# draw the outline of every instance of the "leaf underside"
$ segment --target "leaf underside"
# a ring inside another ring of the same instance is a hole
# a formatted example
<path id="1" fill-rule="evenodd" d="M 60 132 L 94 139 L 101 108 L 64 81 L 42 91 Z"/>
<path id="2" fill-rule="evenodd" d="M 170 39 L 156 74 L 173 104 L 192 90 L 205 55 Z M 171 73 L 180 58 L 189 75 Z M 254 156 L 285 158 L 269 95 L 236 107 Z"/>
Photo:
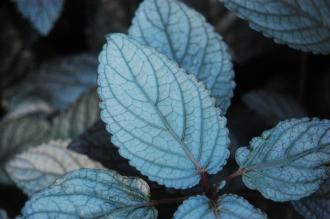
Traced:
<path id="1" fill-rule="evenodd" d="M 251 204 L 241 197 L 234 195 L 230 194 L 226 194 L 219 197 L 217 204 L 216 209 L 212 209 L 210 206 L 209 199 L 205 196 L 200 195 L 191 197 L 183 202 L 179 207 L 175 213 L 173 219 L 199 219 L 201 218 L 206 219 L 215 219 L 219 218 L 224 219 L 267 219 L 266 215 L 262 213 L 259 209 L 255 209 Z"/>
<path id="2" fill-rule="evenodd" d="M 72 170 L 83 168 L 88 168 L 103 169 L 102 165 L 97 162 L 91 160 L 87 157 L 71 151 L 67 149 L 68 141 L 49 141 L 51 142 L 30 149 L 18 155 L 6 164 L 6 169 L 11 178 L 26 194 L 31 195 L 45 188 L 55 182 L 57 178 Z"/>
<path id="3" fill-rule="evenodd" d="M 83 218 L 87 219 L 98 218 L 103 218 L 134 219 L 141 218 L 152 219 L 157 218 L 157 211 L 154 207 L 146 206 L 149 202 L 149 187 L 144 181 L 138 178 L 128 177 L 124 177 L 113 171 L 98 170 L 90 169 L 81 169 L 69 173 L 59 179 L 50 187 L 34 195 L 26 204 L 22 212 L 23 218 L 29 219 L 44 218 L 61 218 L 70 219 Z"/>
<path id="4" fill-rule="evenodd" d="M 216 99 L 216 103 L 221 109 L 223 114 L 225 114 L 230 104 L 230 100 L 233 95 L 233 91 L 235 84 L 233 80 L 234 74 L 231 63 L 231 59 L 227 51 L 227 46 L 222 39 L 213 29 L 211 25 L 207 23 L 202 15 L 179 1 L 175 0 L 145 0 L 140 5 L 133 20 L 133 23 L 129 30 L 129 34 L 142 43 L 154 48 L 176 62 L 189 73 L 194 74 L 198 80 L 203 81 Z"/>
<path id="5" fill-rule="evenodd" d="M 245 185 L 251 189 L 256 189 L 264 196 L 275 201 L 283 201 L 296 200 L 308 196 L 317 190 L 325 176 L 327 167 L 323 166 L 330 160 L 330 120 L 324 120 L 304 118 L 305 119 L 294 119 L 281 122 L 274 128 L 263 133 L 261 137 L 253 138 L 250 144 L 250 148 L 244 147 L 239 148 L 236 152 L 236 160 L 241 168 L 246 170 L 243 176 L 243 181 Z"/>
<path id="6" fill-rule="evenodd" d="M 273 38 L 278 43 L 287 45 L 293 48 L 305 51 L 309 51 L 315 53 L 330 54 L 330 2 L 327 0 L 271 0 L 267 1 L 263 0 L 225 0 L 225 6 L 240 17 L 249 21 L 252 28 L 263 33 L 265 36 Z"/>
<path id="7" fill-rule="evenodd" d="M 214 105 L 214 101 L 202 84 L 197 82 L 192 75 L 188 75 L 173 62 L 153 49 L 143 46 L 133 39 L 123 34 L 112 34 L 107 37 L 107 41 L 99 58 L 100 64 L 98 69 L 99 75 L 98 81 L 99 85 L 98 91 L 102 101 L 101 106 L 101 118 L 107 125 L 107 130 L 113 135 L 112 142 L 119 147 L 120 154 L 129 160 L 131 164 L 152 180 L 169 187 L 186 188 L 197 184 L 200 179 L 200 173 L 204 171 L 214 174 L 221 170 L 229 154 L 228 149 L 228 131 L 225 127 L 226 122 L 225 118 L 219 116 L 220 112 Z"/>
<path id="8" fill-rule="evenodd" d="M 22 14 L 26 18 L 30 20 L 32 24 L 41 35 L 46 36 L 50 32 L 61 13 L 64 5 L 64 0 L 15 0 L 18 9 Z"/>

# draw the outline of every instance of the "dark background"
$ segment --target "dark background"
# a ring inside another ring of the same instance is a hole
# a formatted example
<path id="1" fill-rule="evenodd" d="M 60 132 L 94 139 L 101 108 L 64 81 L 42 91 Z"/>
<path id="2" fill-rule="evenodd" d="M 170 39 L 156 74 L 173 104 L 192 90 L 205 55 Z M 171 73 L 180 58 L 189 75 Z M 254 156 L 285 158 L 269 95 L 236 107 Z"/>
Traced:
<path id="1" fill-rule="evenodd" d="M 307 113 L 309 117 L 330 118 L 330 69 L 329 56 L 315 55 L 294 50 L 286 46 L 274 44 L 273 41 L 250 29 L 247 23 L 237 18 L 233 19 L 229 22 L 225 19 L 231 16 L 221 3 L 213 0 L 185 0 L 186 3 L 202 13 L 207 19 L 224 38 L 229 45 L 234 63 L 236 87 L 232 104 L 227 115 L 230 131 L 235 132 L 235 142 L 244 145 L 248 144 L 250 138 L 260 135 L 261 131 L 273 127 L 271 124 L 244 104 L 242 97 L 249 92 L 258 89 L 274 89 L 294 99 Z M 139 1 L 135 0 L 67 0 L 62 15 L 51 32 L 47 37 L 41 37 L 33 28 L 29 22 L 20 15 L 12 1 L 2 0 L 0 4 L 0 80 L 1 84 L 0 97 L 2 91 L 14 85 L 25 77 L 30 69 L 52 58 L 89 51 L 98 53 L 104 41 L 104 35 L 111 32 L 126 32 Z M 266 211 L 270 218 L 301 218 L 293 209 L 289 203 L 274 203 L 263 198 L 259 193 L 242 188 L 233 191 L 243 196 L 256 206 Z M 11 217 L 19 214 L 21 208 L 26 200 L 26 196 L 16 187 L 0 186 L 0 208 L 6 209 Z M 169 205 L 160 210 L 162 218 L 170 218 L 176 205 Z M 6 113 L 4 108 L 0 105 L 0 118 Z M 230 161 L 231 166 L 235 167 L 234 161 Z"/>

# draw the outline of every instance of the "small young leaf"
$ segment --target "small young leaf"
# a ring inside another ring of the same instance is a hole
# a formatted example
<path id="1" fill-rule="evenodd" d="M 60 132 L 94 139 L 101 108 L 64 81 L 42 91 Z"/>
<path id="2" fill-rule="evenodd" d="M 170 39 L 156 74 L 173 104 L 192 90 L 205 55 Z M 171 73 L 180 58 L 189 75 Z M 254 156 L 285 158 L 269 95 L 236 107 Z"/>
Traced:
<path id="1" fill-rule="evenodd" d="M 103 169 L 102 165 L 97 162 L 91 160 L 87 157 L 71 151 L 66 148 L 70 141 L 51 141 L 36 147 L 32 148 L 18 155 L 6 164 L 6 169 L 11 178 L 26 194 L 31 195 L 41 190 L 54 183 L 57 178 L 70 171 L 82 168 L 88 168 Z"/>
<path id="2" fill-rule="evenodd" d="M 16 4 L 18 9 L 22 14 L 26 18 L 30 20 L 32 24 L 39 33 L 44 36 L 48 35 L 48 34 L 53 27 L 55 23 L 59 17 L 62 11 L 64 3 L 64 0 L 16 0 Z"/>
<path id="3" fill-rule="evenodd" d="M 245 185 L 251 189 L 256 189 L 264 196 L 275 201 L 283 201 L 296 200 L 307 196 L 316 191 L 326 174 L 326 167 L 324 166 L 330 159 L 330 120 L 324 120 L 303 118 L 305 119 L 295 119 L 284 121 L 280 123 L 274 128 L 263 133 L 261 137 L 253 138 L 250 144 L 250 148 L 244 147 L 239 148 L 236 152 L 236 160 L 243 171 L 243 181 Z"/>
<path id="4" fill-rule="evenodd" d="M 150 193 L 148 185 L 142 180 L 138 178 L 128 177 L 124 177 L 113 171 L 81 169 L 71 172 L 57 180 L 52 186 L 34 195 L 26 204 L 22 212 L 23 218 L 27 219 L 38 218 L 65 218 L 69 219 L 82 218 L 90 219 L 95 218 L 111 218 L 126 219 L 124 218 L 135 219 L 139 218 L 152 219 L 157 218 L 157 211 L 153 206 L 148 206 Z"/>
<path id="5" fill-rule="evenodd" d="M 224 219 L 267 219 L 266 215 L 262 213 L 259 209 L 254 208 L 251 204 L 241 197 L 235 195 L 229 194 L 224 194 L 226 195 L 220 196 L 215 206 L 210 205 L 209 199 L 205 196 L 195 196 L 191 197 L 183 202 L 176 211 L 174 215 L 174 219 L 201 219 L 199 218 L 208 219 L 215 219 L 219 218 Z"/>
<path id="6" fill-rule="evenodd" d="M 135 40 L 123 34 L 112 34 L 107 37 L 107 41 L 99 58 L 100 64 L 98 69 L 99 75 L 98 81 L 99 85 L 98 91 L 102 101 L 101 106 L 101 118 L 107 125 L 107 130 L 113 135 L 112 142 L 119 147 L 120 154 L 129 160 L 131 164 L 152 180 L 169 187 L 180 188 L 192 187 L 200 181 L 200 173 L 205 172 L 214 174 L 221 170 L 229 155 L 228 148 L 229 141 L 226 126 L 226 119 L 220 116 L 220 110 L 214 107 L 214 100 L 209 97 L 209 92 L 192 75 L 188 75 L 172 61 L 152 48 L 144 47 Z"/>
<path id="7" fill-rule="evenodd" d="M 330 213 L 330 178 L 324 182 L 321 186 L 320 189 L 309 197 L 304 198 L 300 200 L 292 202 L 295 209 L 303 216 L 307 219 L 324 219 L 328 217 L 329 217 Z"/>
<path id="8" fill-rule="evenodd" d="M 298 1 L 290 0 L 272 0 L 268 1 L 260 0 L 224 0 L 226 7 L 242 18 L 248 20 L 252 28 L 263 33 L 265 36 L 274 38 L 275 42 L 288 45 L 293 48 L 315 53 L 330 54 L 330 22 L 329 18 L 330 14 L 330 5 L 328 0 L 302 0 Z"/>
<path id="9" fill-rule="evenodd" d="M 97 56 L 93 54 L 88 53 L 82 54 L 53 59 L 50 61 L 44 63 L 34 71 L 30 73 L 26 79 L 21 83 L 5 92 L 4 96 L 5 96 L 7 108 L 11 109 L 17 106 L 21 102 L 33 98 L 33 99 L 40 98 L 48 102 L 56 109 L 61 110 L 65 109 L 79 98 L 81 94 L 92 87 L 96 86 L 97 76 Z"/>
<path id="10" fill-rule="evenodd" d="M 140 175 L 137 170 L 133 167 L 129 165 L 128 160 L 122 157 L 118 152 L 118 148 L 111 143 L 111 135 L 106 131 L 105 124 L 101 121 L 97 121 L 93 126 L 88 129 L 82 134 L 75 139 L 69 144 L 68 148 L 79 153 L 84 154 L 93 159 L 100 162 L 109 169 L 115 170 L 121 174 L 131 176 L 138 176 Z"/>
<path id="11" fill-rule="evenodd" d="M 95 87 L 86 92 L 72 105 L 66 110 L 62 112 L 53 119 L 52 124 L 51 135 L 51 139 L 69 139 L 74 138 L 85 131 L 89 127 L 95 123 L 99 118 L 99 100 Z"/>
<path id="12" fill-rule="evenodd" d="M 230 104 L 230 100 L 233 95 L 233 88 L 236 86 L 233 80 L 234 74 L 232 67 L 231 59 L 227 51 L 227 47 L 220 36 L 214 31 L 211 25 L 207 23 L 202 15 L 177 0 L 144 0 L 137 11 L 132 25 L 129 30 L 129 34 L 142 43 L 152 47 L 158 51 L 166 55 L 171 59 L 175 61 L 189 73 L 194 74 L 199 80 L 203 81 L 216 99 L 218 105 L 224 115 Z"/>

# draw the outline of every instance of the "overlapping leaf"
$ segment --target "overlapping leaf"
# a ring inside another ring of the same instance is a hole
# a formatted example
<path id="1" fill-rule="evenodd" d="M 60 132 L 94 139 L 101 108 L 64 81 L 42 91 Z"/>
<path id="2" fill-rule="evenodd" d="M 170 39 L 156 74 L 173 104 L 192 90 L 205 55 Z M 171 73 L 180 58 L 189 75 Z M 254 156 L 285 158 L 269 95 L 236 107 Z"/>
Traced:
<path id="1" fill-rule="evenodd" d="M 99 100 L 95 87 L 86 92 L 73 104 L 66 110 L 62 112 L 54 118 L 52 122 L 51 137 L 53 139 L 69 139 L 74 138 L 85 131 L 89 127 L 95 123 L 99 118 Z"/>
<path id="2" fill-rule="evenodd" d="M 330 214 L 330 178 L 324 182 L 321 186 L 320 189 L 309 197 L 304 198 L 300 200 L 292 202 L 296 210 L 303 216 L 307 219 L 322 219 L 327 218 Z"/>
<path id="3" fill-rule="evenodd" d="M 75 139 L 69 144 L 68 148 L 79 153 L 84 154 L 93 159 L 100 162 L 105 166 L 110 169 L 115 170 L 121 174 L 129 176 L 136 176 L 140 175 L 137 170 L 133 167 L 129 165 L 128 160 L 122 157 L 118 152 L 118 148 L 111 143 L 111 135 L 106 131 L 105 124 L 101 121 L 97 121 L 93 126 L 88 129 L 82 134 Z"/>
<path id="4" fill-rule="evenodd" d="M 42 190 L 53 183 L 59 177 L 70 171 L 82 168 L 86 168 L 103 169 L 102 165 L 97 162 L 91 160 L 87 157 L 69 150 L 66 148 L 70 141 L 51 141 L 37 147 L 31 148 L 16 156 L 16 157 L 6 164 L 7 171 L 11 178 L 26 194 L 31 195 Z"/>
<path id="5" fill-rule="evenodd" d="M 191 187 L 199 182 L 201 173 L 205 171 L 212 174 L 220 171 L 228 156 L 228 131 L 225 127 L 226 122 L 225 118 L 219 116 L 220 112 L 214 105 L 214 101 L 208 96 L 209 94 L 202 84 L 197 82 L 193 75 L 188 75 L 173 62 L 153 49 L 145 47 L 126 35 L 120 34 L 112 34 L 107 37 L 107 43 L 100 54 L 99 77 L 98 81 L 99 87 L 98 91 L 102 101 L 101 106 L 102 110 L 101 115 L 102 120 L 107 124 L 107 128 L 113 136 L 112 141 L 120 150 L 120 154 L 129 159 L 131 164 L 151 179 L 168 187 L 183 188 Z"/>
<path id="6" fill-rule="evenodd" d="M 62 110 L 66 109 L 71 104 L 77 100 L 81 94 L 96 85 L 97 77 L 97 57 L 93 54 L 85 53 L 87 54 L 82 54 L 59 58 L 44 63 L 29 75 L 23 82 L 12 88 L 6 91 L 4 95 L 6 100 L 5 104 L 10 111 L 23 101 L 30 99 L 36 99 L 40 98 L 50 103 L 55 109 Z"/>
<path id="7" fill-rule="evenodd" d="M 135 219 L 139 218 L 152 219 L 157 218 L 157 212 L 155 208 L 148 205 L 149 201 L 149 187 L 144 181 L 138 178 L 128 177 L 124 177 L 113 171 L 83 169 L 74 171 L 57 180 L 54 185 L 35 195 L 28 201 L 23 210 L 23 218 L 29 219 L 36 218 L 65 218 L 69 219 L 82 218 L 88 219 L 97 218 L 102 218 Z"/>
<path id="8" fill-rule="evenodd" d="M 305 51 L 310 51 L 314 53 L 330 54 L 330 22 L 329 18 L 330 14 L 330 4 L 328 0 L 302 0 L 298 1 L 292 0 L 271 0 L 267 1 L 261 0 L 224 0 L 226 7 L 230 9 L 239 16 L 249 21 L 252 28 L 263 33 L 265 35 L 274 39 L 276 43 L 286 44 L 293 48 Z"/>
<path id="9" fill-rule="evenodd" d="M 234 75 L 230 57 L 227 51 L 227 47 L 221 38 L 205 20 L 202 15 L 177 0 L 144 0 L 137 11 L 132 25 L 129 30 L 129 34 L 141 42 L 156 49 L 178 63 L 182 67 L 186 69 L 188 73 L 194 74 L 197 78 L 205 83 L 210 91 L 212 96 L 216 97 L 217 104 L 221 109 L 223 114 L 225 113 L 230 104 L 230 100 L 233 95 L 233 89 L 235 85 L 233 81 Z"/>
<path id="10" fill-rule="evenodd" d="M 260 210 L 256 209 L 249 203 L 244 199 L 238 196 L 229 194 L 224 195 L 219 197 L 217 203 L 211 209 L 210 200 L 205 196 L 195 196 L 191 197 L 182 203 L 174 215 L 174 219 L 201 219 L 199 218 L 208 219 L 214 219 L 218 218 L 225 219 L 263 219 L 268 218 Z"/>
<path id="11" fill-rule="evenodd" d="M 15 0 L 18 9 L 22 14 L 26 18 L 30 20 L 32 24 L 38 32 L 42 35 L 47 36 L 50 31 L 59 17 L 62 11 L 64 3 L 64 0 Z"/>
<path id="12" fill-rule="evenodd" d="M 326 167 L 324 166 L 330 159 L 330 120 L 311 119 L 305 118 L 300 120 L 294 119 L 281 122 L 274 128 L 263 133 L 261 137 L 254 138 L 250 143 L 250 148 L 244 147 L 238 149 L 236 153 L 236 160 L 243 171 L 243 181 L 248 188 L 258 190 L 267 198 L 277 201 L 283 201 L 296 200 L 309 195 L 317 190 L 326 174 Z"/>

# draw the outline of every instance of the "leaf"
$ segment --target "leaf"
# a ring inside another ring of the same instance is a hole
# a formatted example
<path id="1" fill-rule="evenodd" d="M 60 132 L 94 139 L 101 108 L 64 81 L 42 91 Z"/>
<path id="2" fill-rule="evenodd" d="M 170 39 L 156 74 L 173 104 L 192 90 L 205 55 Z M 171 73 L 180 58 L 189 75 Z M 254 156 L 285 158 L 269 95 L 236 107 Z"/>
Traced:
<path id="1" fill-rule="evenodd" d="M 324 166 L 330 159 L 330 120 L 324 120 L 304 118 L 299 120 L 295 119 L 283 121 L 274 128 L 263 133 L 261 137 L 253 138 L 250 144 L 250 148 L 244 147 L 239 148 L 236 152 L 236 159 L 243 173 L 243 182 L 248 188 L 258 190 L 265 197 L 277 201 L 283 201 L 296 200 L 307 196 L 316 191 L 326 174 L 326 167 Z"/>
<path id="2" fill-rule="evenodd" d="M 9 218 L 6 211 L 4 209 L 0 209 L 0 219 L 9 219 Z"/>
<path id="3" fill-rule="evenodd" d="M 99 118 L 99 106 L 98 104 L 99 100 L 95 87 L 86 92 L 72 105 L 66 110 L 62 112 L 54 118 L 52 122 L 51 139 L 69 139 L 74 138 L 85 131 L 89 127 L 95 123 Z"/>
<path id="4" fill-rule="evenodd" d="M 9 90 L 5 94 L 7 108 L 11 109 L 18 105 L 19 103 L 28 99 L 36 99 L 40 98 L 50 103 L 55 109 L 62 110 L 66 109 L 67 107 L 78 99 L 82 93 L 86 91 L 92 87 L 96 86 L 97 74 L 96 70 L 97 68 L 97 57 L 93 54 L 86 53 L 84 54 L 75 55 L 62 58 L 53 59 L 50 61 L 43 64 L 28 76 L 23 82 Z"/>
<path id="5" fill-rule="evenodd" d="M 71 172 L 57 180 L 54 185 L 33 196 L 26 204 L 22 212 L 25 219 L 36 218 L 68 218 L 66 219 L 83 218 L 143 218 L 150 219 L 157 218 L 157 212 L 154 207 L 148 206 L 150 194 L 148 185 L 142 180 L 138 178 L 128 177 L 124 177 L 113 171 L 80 169 L 76 171 Z"/>
<path id="6" fill-rule="evenodd" d="M 277 124 L 279 121 L 288 119 L 293 118 L 301 118 L 307 116 L 307 112 L 303 108 L 295 99 L 289 96 L 282 93 L 265 89 L 267 90 L 255 90 L 243 95 L 242 100 L 251 110 L 255 112 L 259 115 L 268 123 L 273 126 Z"/>
<path id="7" fill-rule="evenodd" d="M 199 218 L 208 219 L 214 219 L 218 218 L 225 219 L 244 219 L 248 218 L 255 219 L 263 219 L 268 218 L 259 209 L 255 209 L 251 204 L 241 197 L 235 195 L 229 194 L 224 195 L 219 197 L 214 210 L 209 206 L 211 205 L 208 198 L 200 195 L 191 197 L 183 202 L 176 211 L 174 215 L 174 219 L 201 219 Z"/>
<path id="8" fill-rule="evenodd" d="M 307 219 L 322 219 L 327 218 L 330 214 L 330 178 L 329 178 L 321 185 L 320 189 L 309 197 L 304 198 L 297 201 L 292 202 L 295 209 L 303 216 Z"/>
<path id="9" fill-rule="evenodd" d="M 231 59 L 227 51 L 227 45 L 222 41 L 222 37 L 215 33 L 211 25 L 207 23 L 202 15 L 177 0 L 144 0 L 137 10 L 133 23 L 129 30 L 129 34 L 139 41 L 154 48 L 158 51 L 166 55 L 171 59 L 175 61 L 189 73 L 194 74 L 198 80 L 203 81 L 216 99 L 218 105 L 221 109 L 224 115 L 229 106 L 235 84 L 233 80 L 234 74 L 231 63 Z"/>
<path id="10" fill-rule="evenodd" d="M 32 148 L 18 155 L 6 164 L 6 169 L 12 179 L 26 194 L 30 196 L 35 193 L 42 190 L 55 182 L 56 179 L 61 176 L 70 171 L 82 168 L 90 168 L 103 169 L 102 165 L 97 162 L 91 160 L 85 156 L 68 150 L 67 147 L 70 141 L 51 141 L 45 144 L 41 144 L 40 146 Z"/>
<path id="11" fill-rule="evenodd" d="M 29 19 L 34 27 L 41 35 L 46 36 L 50 31 L 59 17 L 63 9 L 64 1 L 65 0 L 16 0 L 16 4 L 17 8 L 25 18 Z"/>
<path id="12" fill-rule="evenodd" d="M 293 48 L 315 53 L 330 54 L 330 23 L 329 19 L 330 13 L 330 5 L 328 0 L 302 0 L 298 1 L 290 0 L 272 0 L 268 1 L 258 0 L 224 0 L 225 6 L 240 17 L 249 21 L 251 28 L 263 33 L 265 36 L 273 38 L 276 43 L 285 44 Z"/>
<path id="13" fill-rule="evenodd" d="M 199 182 L 201 174 L 205 172 L 214 174 L 221 170 L 229 155 L 228 148 L 229 141 L 226 126 L 226 119 L 220 116 L 220 110 L 214 107 L 214 100 L 208 96 L 209 94 L 202 84 L 197 82 L 192 75 L 188 75 L 173 62 L 154 50 L 143 46 L 133 39 L 123 34 L 112 34 L 107 37 L 107 41 L 99 57 L 100 63 L 99 68 L 98 91 L 101 98 L 101 118 L 107 125 L 107 130 L 113 135 L 112 142 L 119 147 L 119 151 L 122 156 L 130 160 L 130 164 L 134 166 L 150 179 L 168 187 L 181 188 L 191 187 Z"/>
<path id="14" fill-rule="evenodd" d="M 111 135 L 106 131 L 105 124 L 101 121 L 95 122 L 95 124 L 80 135 L 69 144 L 68 148 L 79 153 L 84 154 L 93 159 L 100 162 L 109 169 L 115 170 L 121 174 L 131 176 L 138 176 L 140 175 L 137 170 L 133 167 L 129 165 L 128 160 L 122 157 L 118 152 L 118 148 L 111 143 Z"/>
<path id="15" fill-rule="evenodd" d="M 11 184 L 11 181 L 8 177 L 4 168 L 5 163 L 9 160 L 16 154 L 32 146 L 37 145 L 43 142 L 48 137 L 50 128 L 49 124 L 45 121 L 40 119 L 36 119 L 31 117 L 22 117 L 22 118 L 3 120 L 0 123 L 0 171 L 1 175 L 0 178 L 0 182 L 6 184 Z"/>

